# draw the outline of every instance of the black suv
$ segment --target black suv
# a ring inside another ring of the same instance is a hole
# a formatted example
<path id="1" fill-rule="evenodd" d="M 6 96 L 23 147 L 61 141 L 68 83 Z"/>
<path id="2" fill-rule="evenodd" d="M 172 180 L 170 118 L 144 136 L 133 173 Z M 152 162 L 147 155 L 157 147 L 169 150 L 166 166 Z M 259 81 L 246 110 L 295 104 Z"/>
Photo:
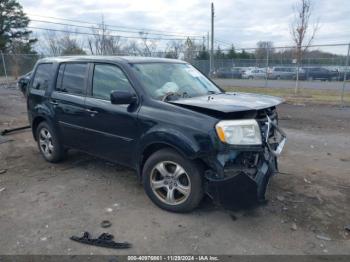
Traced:
<path id="1" fill-rule="evenodd" d="M 275 97 L 242 93 L 226 93 L 193 67 L 185 62 L 177 60 L 153 58 L 123 57 L 83 57 L 63 57 L 42 59 L 36 65 L 29 83 L 27 93 L 28 114 L 34 137 L 43 156 L 47 161 L 57 162 L 63 159 L 68 149 L 74 148 L 126 166 L 135 170 L 142 181 L 147 194 L 154 203 L 167 210 L 177 212 L 185 212 L 194 209 L 205 194 L 215 197 L 228 199 L 231 193 L 236 195 L 241 186 L 236 191 L 230 186 L 244 181 L 255 187 L 259 199 L 263 201 L 268 180 L 277 170 L 277 157 L 281 152 L 286 139 L 284 133 L 278 128 L 276 106 L 283 101 Z"/>

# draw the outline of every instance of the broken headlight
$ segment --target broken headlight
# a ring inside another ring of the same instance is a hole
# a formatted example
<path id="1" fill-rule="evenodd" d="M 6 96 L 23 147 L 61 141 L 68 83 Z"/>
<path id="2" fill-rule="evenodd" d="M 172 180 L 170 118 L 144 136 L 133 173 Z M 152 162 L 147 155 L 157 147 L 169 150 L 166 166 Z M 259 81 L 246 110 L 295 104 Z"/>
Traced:
<path id="1" fill-rule="evenodd" d="M 233 145 L 261 145 L 262 143 L 261 134 L 259 126 L 256 120 L 252 119 L 245 120 L 225 120 L 221 121 L 216 124 L 216 131 L 218 136 L 222 142 Z"/>

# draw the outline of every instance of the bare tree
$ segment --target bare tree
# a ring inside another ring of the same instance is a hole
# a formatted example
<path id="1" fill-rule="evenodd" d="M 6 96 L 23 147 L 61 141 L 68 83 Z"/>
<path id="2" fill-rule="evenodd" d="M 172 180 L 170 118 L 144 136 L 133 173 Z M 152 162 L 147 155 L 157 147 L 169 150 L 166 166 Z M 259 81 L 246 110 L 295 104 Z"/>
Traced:
<path id="1" fill-rule="evenodd" d="M 318 22 L 314 24 L 311 29 L 309 24 L 312 11 L 312 4 L 311 0 L 300 0 L 294 7 L 295 13 L 295 17 L 292 23 L 290 28 L 293 41 L 295 45 L 296 62 L 297 66 L 296 75 L 296 79 L 295 94 L 299 93 L 299 70 L 303 55 L 312 42 L 315 37 L 316 33 L 318 29 Z"/>
<path id="2" fill-rule="evenodd" d="M 180 54 L 183 50 L 184 46 L 183 41 L 179 40 L 173 40 L 169 42 L 168 42 L 166 46 L 165 53 L 165 57 L 169 58 L 173 58 L 178 59 L 180 55 Z"/>
<path id="3" fill-rule="evenodd" d="M 257 47 L 255 50 L 256 63 L 257 65 L 261 65 L 262 62 L 265 62 L 266 57 L 267 58 L 269 52 L 270 56 L 274 51 L 274 47 L 273 42 L 269 41 L 260 41 L 256 43 Z M 264 61 L 262 61 L 263 59 Z"/>
<path id="4" fill-rule="evenodd" d="M 122 49 L 125 54 L 132 55 L 141 55 L 143 53 L 141 49 L 136 41 L 128 41 L 126 45 Z"/>
<path id="5" fill-rule="evenodd" d="M 144 46 L 143 51 L 143 55 L 147 56 L 151 56 L 156 52 L 157 48 L 157 42 L 154 40 L 150 40 L 148 37 L 148 33 L 143 31 L 142 30 L 139 34 Z"/>
<path id="6" fill-rule="evenodd" d="M 120 54 L 122 50 L 121 45 L 122 44 L 121 37 L 113 35 L 110 35 L 110 33 L 104 21 L 104 17 L 102 16 L 101 22 L 97 27 L 93 27 L 91 28 L 92 34 L 92 36 L 88 38 L 88 47 L 90 51 L 91 54 L 96 55 L 111 55 Z"/>
<path id="7" fill-rule="evenodd" d="M 61 54 L 59 55 L 85 55 L 86 53 L 83 48 L 83 41 L 79 39 L 73 34 L 66 32 L 68 33 L 64 33 L 62 37 L 60 38 L 59 43 L 61 51 Z"/>
<path id="8" fill-rule="evenodd" d="M 42 46 L 42 48 L 44 51 L 46 53 L 51 56 L 59 56 L 61 53 L 61 47 L 59 44 L 59 35 L 54 31 L 46 31 L 43 35 L 43 41 L 39 41 L 39 42 Z"/>
<path id="9" fill-rule="evenodd" d="M 41 42 L 40 40 L 39 42 L 42 50 L 47 54 L 51 56 L 70 55 L 76 55 L 87 54 L 84 50 L 84 44 L 83 39 L 79 38 L 76 33 L 72 33 L 68 30 L 64 33 L 59 33 L 52 31 L 47 31 L 43 34 Z"/>

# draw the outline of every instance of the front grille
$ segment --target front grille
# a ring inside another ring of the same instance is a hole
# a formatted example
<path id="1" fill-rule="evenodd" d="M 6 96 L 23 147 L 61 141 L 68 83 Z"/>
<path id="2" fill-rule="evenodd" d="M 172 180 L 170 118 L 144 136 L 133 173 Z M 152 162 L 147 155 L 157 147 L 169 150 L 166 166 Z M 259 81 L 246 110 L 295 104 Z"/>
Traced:
<path id="1" fill-rule="evenodd" d="M 267 116 L 269 117 L 271 121 L 275 123 L 277 126 L 278 122 L 278 116 L 277 111 L 275 107 L 270 107 L 272 108 L 263 109 L 258 111 L 256 117 L 256 119 L 260 127 L 262 138 L 264 141 L 266 138 L 266 133 L 268 129 L 268 123 L 267 125 L 268 120 Z M 273 138 L 275 135 L 274 129 L 272 127 L 269 131 L 269 138 Z"/>

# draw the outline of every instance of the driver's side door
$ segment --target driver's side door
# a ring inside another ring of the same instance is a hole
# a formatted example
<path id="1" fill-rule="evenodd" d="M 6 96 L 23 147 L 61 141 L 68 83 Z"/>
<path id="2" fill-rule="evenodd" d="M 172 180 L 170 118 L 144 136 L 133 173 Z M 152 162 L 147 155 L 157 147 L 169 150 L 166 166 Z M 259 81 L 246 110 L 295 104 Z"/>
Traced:
<path id="1" fill-rule="evenodd" d="M 89 115 L 89 120 L 86 124 L 88 137 L 88 151 L 93 154 L 103 157 L 112 161 L 121 163 L 128 166 L 132 166 L 135 149 L 139 134 L 137 122 L 137 118 L 138 106 L 122 105 L 111 104 L 110 99 L 110 95 L 112 91 L 124 91 L 135 92 L 129 80 L 121 68 L 113 64 L 96 63 L 91 65 L 89 76 L 89 91 L 85 103 L 86 109 Z"/>

